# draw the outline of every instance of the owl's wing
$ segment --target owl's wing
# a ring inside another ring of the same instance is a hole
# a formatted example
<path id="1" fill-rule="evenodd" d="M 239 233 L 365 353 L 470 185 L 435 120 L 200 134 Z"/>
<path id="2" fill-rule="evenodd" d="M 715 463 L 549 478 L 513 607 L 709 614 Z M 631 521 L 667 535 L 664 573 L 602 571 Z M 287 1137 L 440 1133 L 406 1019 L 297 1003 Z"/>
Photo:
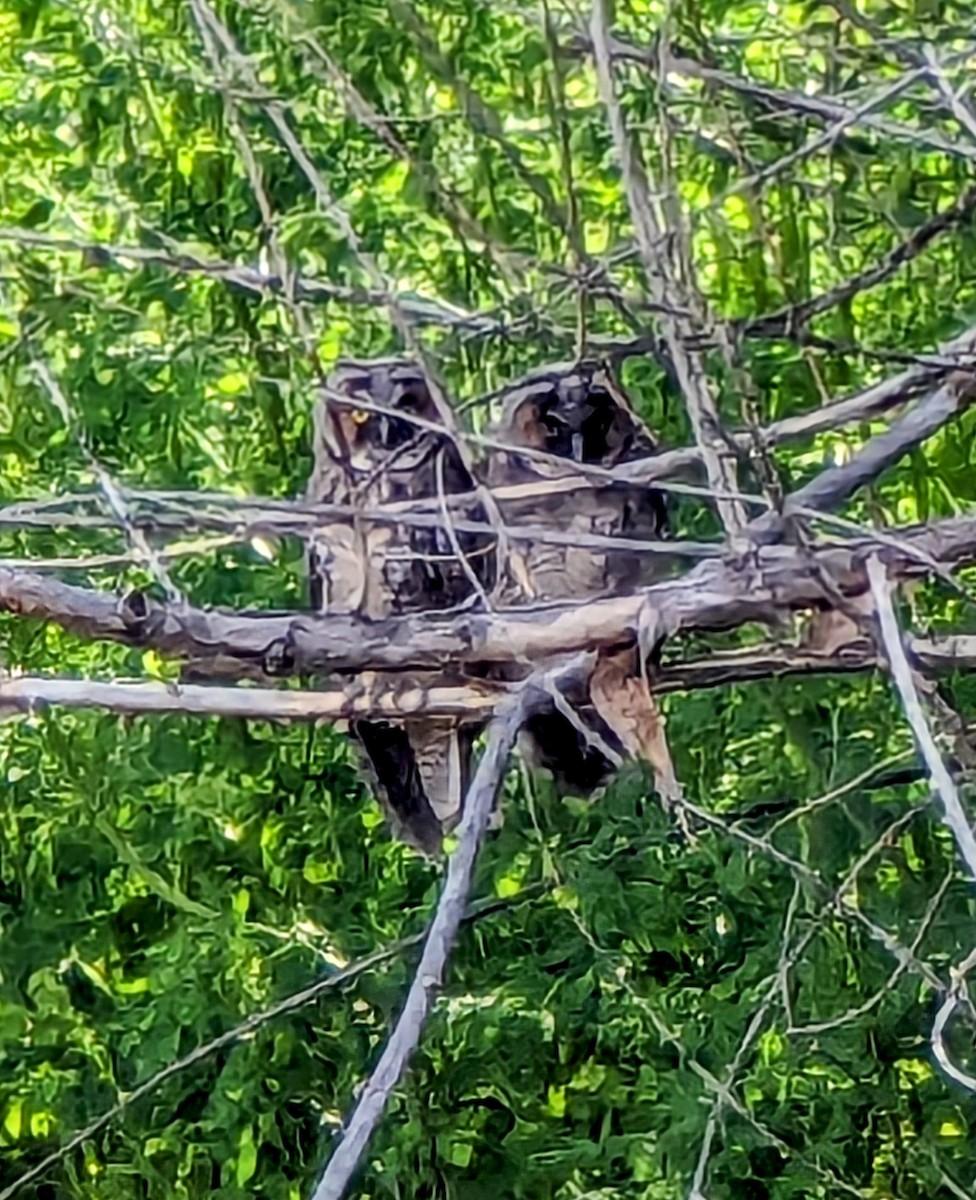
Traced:
<path id="1" fill-rule="evenodd" d="M 442 834 L 441 826 L 428 800 L 414 750 L 404 725 L 385 722 L 357 721 L 351 731 L 361 746 L 374 783 L 377 796 L 396 834 L 404 841 L 427 854 L 434 855 L 440 851 Z"/>

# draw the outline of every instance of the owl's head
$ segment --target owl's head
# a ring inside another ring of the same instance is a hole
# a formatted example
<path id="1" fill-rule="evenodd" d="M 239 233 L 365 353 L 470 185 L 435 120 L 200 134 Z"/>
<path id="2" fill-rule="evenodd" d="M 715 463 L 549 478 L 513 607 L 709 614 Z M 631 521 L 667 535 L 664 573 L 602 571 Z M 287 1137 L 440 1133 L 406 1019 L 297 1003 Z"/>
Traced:
<path id="1" fill-rule="evenodd" d="M 414 363 L 400 359 L 364 361 L 351 361 L 340 364 L 328 381 L 322 432 L 335 456 L 356 470 L 370 470 L 389 454 L 432 435 L 421 422 L 439 424 L 437 411 L 422 373 Z"/>
<path id="2" fill-rule="evenodd" d="M 585 365 L 563 369 L 551 368 L 528 379 L 523 386 L 509 396 L 498 426 L 498 434 L 511 445 L 524 447 L 581 463 L 611 467 L 617 463 L 651 453 L 654 448 L 653 440 L 637 418 L 622 393 L 594 367 Z"/>

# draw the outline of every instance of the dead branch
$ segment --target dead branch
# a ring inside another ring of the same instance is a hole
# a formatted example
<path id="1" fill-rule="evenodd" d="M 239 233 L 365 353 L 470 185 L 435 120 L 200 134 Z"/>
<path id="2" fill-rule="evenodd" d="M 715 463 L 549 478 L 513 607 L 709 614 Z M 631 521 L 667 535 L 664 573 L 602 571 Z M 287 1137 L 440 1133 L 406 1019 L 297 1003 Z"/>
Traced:
<path id="1" fill-rule="evenodd" d="M 428 669 L 489 663 L 537 662 L 553 655 L 600 648 L 635 640 L 643 611 L 653 611 L 662 637 L 689 630 L 727 630 L 752 622 L 769 623 L 825 600 L 822 578 L 829 577 L 841 595 L 857 595 L 866 591 L 865 561 L 879 547 L 867 536 L 823 545 L 804 553 L 787 545 L 759 547 L 740 563 L 708 559 L 682 576 L 627 595 L 580 604 L 564 603 L 484 613 L 440 614 L 423 613 L 371 622 L 350 616 L 169 607 L 140 592 L 119 596 L 71 585 L 30 572 L 0 568 L 0 608 L 23 617 L 53 622 L 80 636 L 154 649 L 166 656 L 205 660 L 222 658 L 275 675 L 328 675 L 338 671 Z M 947 567 L 976 561 L 976 516 L 895 530 L 905 550 L 886 544 L 880 551 L 890 574 L 915 579 L 929 570 L 918 558 L 924 555 Z"/>
<path id="2" fill-rule="evenodd" d="M 606 0 L 594 0 L 590 29 L 600 94 L 608 116 L 616 154 L 621 169 L 649 292 L 653 301 L 677 312 L 688 310 L 685 282 L 681 280 L 669 243 L 674 239 L 684 239 L 684 229 L 669 229 L 652 200 L 652 183 L 637 145 L 633 141 L 616 94 Z M 692 347 L 696 329 L 690 318 L 661 314 L 661 327 L 671 362 L 677 377 L 712 491 L 724 497 L 738 493 L 735 459 L 721 429 L 715 397 L 699 352 Z M 738 530 L 746 523 L 747 515 L 740 501 L 721 498 L 716 505 L 728 538 L 735 541 Z"/>
<path id="3" fill-rule="evenodd" d="M 931 1038 L 934 1056 L 945 1073 L 956 1082 L 970 1092 L 976 1092 L 976 1078 L 964 1071 L 953 1062 L 945 1043 L 945 1034 L 946 1028 L 956 1009 L 963 1003 L 970 1004 L 967 976 L 976 964 L 976 949 L 975 947 L 957 967 L 952 967 L 950 971 L 951 982 L 934 1020 Z"/>
<path id="4" fill-rule="evenodd" d="M 173 714 L 275 721 L 340 721 L 358 718 L 399 719 L 419 713 L 430 716 L 489 716 L 512 690 L 502 684 L 471 682 L 461 685 L 390 680 L 365 673 L 350 677 L 345 687 L 325 691 L 305 689 L 286 690 L 279 688 L 57 678 L 21 676 L 0 679 L 0 713 L 30 713 L 47 706 L 103 710 L 121 715 Z"/>
<path id="5" fill-rule="evenodd" d="M 788 498 L 785 507 L 786 511 L 802 507 L 826 511 L 837 508 L 861 487 L 874 481 L 889 467 L 940 429 L 963 409 L 973 395 L 974 379 L 971 373 L 961 371 L 954 374 L 940 387 L 887 430 L 871 439 L 846 463 L 826 469 Z"/>
<path id="6" fill-rule="evenodd" d="M 782 646 L 766 643 L 689 660 L 676 659 L 663 665 L 654 676 L 654 690 L 656 694 L 691 691 L 796 675 L 828 673 L 851 673 L 875 669 L 880 663 L 874 647 L 866 640 L 856 640 L 830 653 L 815 652 L 799 646 Z M 913 638 L 906 642 L 912 657 L 930 671 L 973 670 L 976 666 L 976 635 L 959 635 L 942 638 Z"/>
<path id="7" fill-rule="evenodd" d="M 867 561 L 867 572 L 880 624 L 882 641 L 895 685 L 900 695 L 905 714 L 929 772 L 933 788 L 941 800 L 945 822 L 952 834 L 960 854 L 971 876 L 976 879 L 976 838 L 953 779 L 944 762 L 924 713 L 909 663 L 902 645 L 897 619 L 891 597 L 888 576 L 880 558 L 872 554 Z"/>
<path id="8" fill-rule="evenodd" d="M 442 982 L 447 960 L 465 910 L 474 866 L 523 715 L 521 696 L 509 702 L 505 711 L 498 715 L 489 733 L 488 743 L 464 802 L 462 820 L 457 832 L 458 847 L 448 860 L 447 876 L 411 987 L 395 1028 L 347 1124 L 344 1133 L 313 1194 L 312 1200 L 339 1200 L 358 1165 L 392 1091 L 401 1078 L 418 1043 L 437 989 Z"/>
<path id="9" fill-rule="evenodd" d="M 900 267 L 919 255 L 934 240 L 943 233 L 964 223 L 976 210 L 976 188 L 970 188 L 948 209 L 935 215 L 917 228 L 878 262 L 819 295 L 746 322 L 742 328 L 744 335 L 752 337 L 771 337 L 792 332 L 805 326 L 812 318 L 844 303 L 863 291 L 871 289 L 894 275 Z"/>
<path id="10" fill-rule="evenodd" d="M 453 684 L 437 677 L 427 680 L 361 672 L 327 690 L 110 680 L 78 680 L 25 675 L 0 679 L 0 719 L 13 714 L 30 714 L 49 706 L 101 710 L 121 715 L 175 714 L 283 722 L 345 721 L 358 718 L 399 719 L 420 713 L 433 718 L 491 716 L 510 694 L 513 685 L 478 681 Z M 693 659 L 668 661 L 658 669 L 653 678 L 654 695 L 701 690 L 795 675 L 861 672 L 882 666 L 874 647 L 866 640 L 857 640 L 829 653 L 767 643 Z M 932 673 L 976 669 L 976 634 L 907 639 L 907 647 L 913 658 Z"/>

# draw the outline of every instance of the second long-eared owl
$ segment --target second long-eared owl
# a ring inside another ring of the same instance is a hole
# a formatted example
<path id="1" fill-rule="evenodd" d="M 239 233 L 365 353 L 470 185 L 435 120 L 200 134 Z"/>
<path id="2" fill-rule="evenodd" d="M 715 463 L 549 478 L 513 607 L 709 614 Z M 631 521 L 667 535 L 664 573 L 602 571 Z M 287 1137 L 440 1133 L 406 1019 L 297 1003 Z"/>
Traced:
<path id="1" fill-rule="evenodd" d="M 491 458 L 488 479 L 496 489 L 520 485 L 522 498 L 500 504 L 507 520 L 577 535 L 576 544 L 530 544 L 525 559 L 533 600 L 540 603 L 621 594 L 654 581 L 660 575 L 662 559 L 657 555 L 587 543 L 591 534 L 656 542 L 667 536 L 667 509 L 664 494 L 645 485 L 596 478 L 592 487 L 565 491 L 557 485 L 587 466 L 608 470 L 654 452 L 655 441 L 638 419 L 620 387 L 605 370 L 591 363 L 537 371 L 508 396 L 493 437 L 510 448 Z M 575 724 L 554 703 L 537 709 L 526 722 L 519 742 L 526 759 L 550 772 L 561 792 L 587 796 L 608 781 L 613 765 L 599 747 L 600 740 L 618 752 L 623 747 L 593 708 L 586 687 L 565 698 L 579 718 Z"/>

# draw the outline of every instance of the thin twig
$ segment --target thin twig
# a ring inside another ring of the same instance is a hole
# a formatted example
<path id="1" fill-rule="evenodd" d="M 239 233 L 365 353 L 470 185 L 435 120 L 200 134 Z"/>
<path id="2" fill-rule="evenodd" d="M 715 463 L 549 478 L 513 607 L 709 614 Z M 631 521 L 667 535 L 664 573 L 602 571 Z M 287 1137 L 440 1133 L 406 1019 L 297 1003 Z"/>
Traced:
<path id="1" fill-rule="evenodd" d="M 652 180 L 628 129 L 616 94 L 611 53 L 606 0 L 594 0 L 591 22 L 591 34 L 600 93 L 607 112 L 617 158 L 621 169 L 651 299 L 680 311 L 690 309 L 687 284 L 680 279 L 680 268 L 672 259 L 686 257 L 668 248 L 673 238 L 683 243 L 683 229 L 669 228 L 654 208 Z M 694 330 L 688 318 L 661 316 L 661 327 L 701 453 L 710 486 L 718 492 L 735 494 L 738 490 L 734 457 L 720 426 L 716 402 L 700 354 L 692 348 Z M 718 500 L 717 507 L 728 538 L 735 541 L 748 516 L 743 505 L 737 500 Z"/>
<path id="2" fill-rule="evenodd" d="M 904 648 L 891 596 L 891 587 L 885 567 L 878 555 L 872 555 L 866 563 L 872 594 L 879 618 L 882 641 L 905 714 L 930 775 L 933 788 L 942 802 L 944 819 L 954 838 L 961 857 L 971 875 L 976 879 L 976 838 L 953 779 L 944 762 L 925 716 Z"/>
<path id="3" fill-rule="evenodd" d="M 945 1032 L 949 1021 L 960 1003 L 970 1003 L 966 977 L 976 964 L 976 949 L 975 947 L 958 967 L 952 967 L 950 971 L 951 983 L 944 1000 L 936 1014 L 931 1035 L 931 1042 L 936 1060 L 948 1076 L 970 1092 L 976 1092 L 976 1078 L 964 1071 L 952 1061 L 945 1043 Z"/>
<path id="4" fill-rule="evenodd" d="M 109 505 L 130 544 L 161 585 L 171 604 L 178 605 L 185 603 L 182 594 L 173 582 L 165 565 L 142 531 L 134 522 L 124 499 L 123 493 L 110 474 L 91 450 L 84 432 L 80 428 L 62 388 L 45 363 L 35 358 L 31 362 L 35 372 L 42 382 L 51 400 L 69 431 L 75 438 Z"/>
<path id="5" fill-rule="evenodd" d="M 164 1083 L 225 1048 L 253 1034 L 275 1019 L 308 1006 L 324 994 L 358 978 L 369 971 L 389 961 L 420 942 L 424 936 L 423 932 L 400 939 L 391 945 L 364 957 L 297 991 L 268 1007 L 249 1016 L 245 1020 L 162 1067 L 131 1091 L 122 1095 L 118 1102 L 72 1136 L 61 1146 L 0 1191 L 0 1200 L 12 1200 L 24 1187 L 42 1177 L 129 1109 L 135 1103 L 158 1090 Z M 530 888 L 503 902 L 493 901 L 467 913 L 464 920 L 477 920 L 522 901 L 534 889 Z"/>

